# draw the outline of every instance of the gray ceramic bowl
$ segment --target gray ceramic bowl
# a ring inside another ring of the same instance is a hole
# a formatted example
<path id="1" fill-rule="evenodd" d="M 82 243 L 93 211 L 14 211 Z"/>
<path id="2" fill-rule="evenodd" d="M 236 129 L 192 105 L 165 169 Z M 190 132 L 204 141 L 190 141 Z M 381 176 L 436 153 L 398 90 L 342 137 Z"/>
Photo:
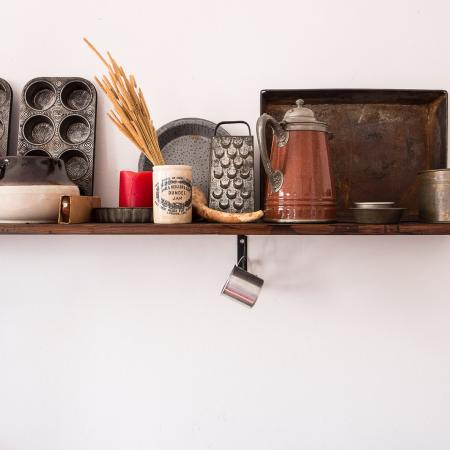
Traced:
<path id="1" fill-rule="evenodd" d="M 374 208 L 370 209 L 366 208 L 351 208 L 356 223 L 365 224 L 394 224 L 399 223 L 402 215 L 406 208 Z"/>

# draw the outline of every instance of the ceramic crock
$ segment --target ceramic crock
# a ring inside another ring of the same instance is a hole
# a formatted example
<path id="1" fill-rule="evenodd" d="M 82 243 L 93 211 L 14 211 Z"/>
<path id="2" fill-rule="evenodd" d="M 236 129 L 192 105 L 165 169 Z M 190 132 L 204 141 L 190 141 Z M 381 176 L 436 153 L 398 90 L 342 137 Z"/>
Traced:
<path id="1" fill-rule="evenodd" d="M 153 222 L 159 224 L 173 224 L 190 223 L 192 220 L 192 167 L 187 165 L 157 165 L 153 167 Z"/>
<path id="2" fill-rule="evenodd" d="M 257 134 L 263 165 L 267 175 L 267 180 L 265 198 L 265 213 L 264 220 L 289 223 L 306 222 L 330 222 L 336 220 L 336 201 L 328 142 L 329 138 L 327 125 L 317 120 L 312 110 L 303 106 L 303 100 L 299 99 L 296 106 L 287 111 L 281 123 L 277 122 L 274 118 L 267 114 L 263 114 L 257 121 Z M 273 129 L 273 137 L 270 158 L 266 147 L 266 128 L 268 124 Z"/>
<path id="3" fill-rule="evenodd" d="M 57 222 L 61 196 L 79 196 L 79 189 L 67 176 L 64 161 L 48 157 L 35 156 L 23 157 L 8 156 L 0 159 L 0 223 L 52 223 Z"/>

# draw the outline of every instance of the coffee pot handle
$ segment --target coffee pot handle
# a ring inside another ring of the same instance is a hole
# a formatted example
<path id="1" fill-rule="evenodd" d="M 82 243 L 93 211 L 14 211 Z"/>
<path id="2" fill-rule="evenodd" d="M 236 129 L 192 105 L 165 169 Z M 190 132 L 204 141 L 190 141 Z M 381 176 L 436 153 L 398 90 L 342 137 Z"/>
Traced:
<path id="1" fill-rule="evenodd" d="M 264 114 L 257 119 L 256 130 L 262 163 L 268 178 L 271 184 L 273 192 L 277 192 L 281 189 L 284 179 L 283 173 L 279 170 L 273 170 L 268 154 L 266 142 L 266 126 L 270 125 L 273 131 L 274 136 L 277 140 L 277 143 L 279 147 L 286 145 L 287 137 L 287 133 L 273 117 L 267 114 Z"/>

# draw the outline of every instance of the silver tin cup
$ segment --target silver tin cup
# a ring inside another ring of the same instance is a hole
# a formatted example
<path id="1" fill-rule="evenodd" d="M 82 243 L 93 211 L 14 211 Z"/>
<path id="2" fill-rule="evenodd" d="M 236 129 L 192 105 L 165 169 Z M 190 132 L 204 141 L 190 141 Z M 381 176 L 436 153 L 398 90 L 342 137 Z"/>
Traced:
<path id="1" fill-rule="evenodd" d="M 229 277 L 222 290 L 221 294 L 230 298 L 238 301 L 250 307 L 253 307 L 257 300 L 264 282 L 264 280 L 255 275 L 248 272 L 237 265 L 235 265 L 232 270 Z"/>
<path id="2" fill-rule="evenodd" d="M 439 170 L 431 170 L 420 172 L 418 177 L 419 181 L 419 216 L 422 221 L 431 223 L 444 222 L 450 222 L 450 169 L 441 169 Z"/>

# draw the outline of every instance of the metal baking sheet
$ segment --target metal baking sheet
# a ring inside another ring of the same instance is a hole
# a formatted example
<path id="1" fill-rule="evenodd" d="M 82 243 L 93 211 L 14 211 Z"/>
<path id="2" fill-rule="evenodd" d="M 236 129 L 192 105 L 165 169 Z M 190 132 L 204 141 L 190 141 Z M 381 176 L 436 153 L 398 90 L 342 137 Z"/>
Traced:
<path id="1" fill-rule="evenodd" d="M 8 147 L 10 127 L 10 122 L 12 102 L 12 91 L 10 86 L 6 80 L 0 78 L 0 157 L 6 156 L 8 152 Z"/>
<path id="2" fill-rule="evenodd" d="M 166 124 L 157 130 L 159 144 L 166 164 L 173 164 L 190 165 L 193 169 L 193 184 L 201 189 L 207 197 L 210 172 L 210 158 L 211 140 L 214 134 L 216 124 L 207 120 L 196 118 L 185 118 L 172 121 Z M 139 171 L 151 170 L 152 164 L 142 153 L 139 160 Z M 217 131 L 217 135 L 222 136 L 229 136 L 228 132 L 221 127 Z"/>
<path id="3" fill-rule="evenodd" d="M 20 110 L 19 123 L 18 156 L 50 156 L 64 160 L 67 172 L 71 180 L 79 186 L 82 195 L 92 195 L 94 174 L 96 110 L 97 96 L 94 85 L 86 79 L 75 77 L 39 77 L 31 80 L 26 84 L 22 92 Z"/>
<path id="4" fill-rule="evenodd" d="M 448 96 L 445 90 L 374 90 L 360 89 L 322 90 L 262 90 L 260 96 L 261 113 L 269 113 L 279 122 L 299 97 L 304 99 L 306 105 L 313 110 L 318 120 L 326 122 L 332 135 L 330 145 L 337 195 L 338 217 L 342 221 L 351 217 L 350 207 L 356 202 L 394 201 L 398 207 L 408 208 L 402 220 L 416 220 L 418 216 L 418 190 L 417 173 L 423 170 L 447 167 L 447 120 Z M 261 167 L 261 194 L 264 199 L 265 178 L 264 172 Z"/>

